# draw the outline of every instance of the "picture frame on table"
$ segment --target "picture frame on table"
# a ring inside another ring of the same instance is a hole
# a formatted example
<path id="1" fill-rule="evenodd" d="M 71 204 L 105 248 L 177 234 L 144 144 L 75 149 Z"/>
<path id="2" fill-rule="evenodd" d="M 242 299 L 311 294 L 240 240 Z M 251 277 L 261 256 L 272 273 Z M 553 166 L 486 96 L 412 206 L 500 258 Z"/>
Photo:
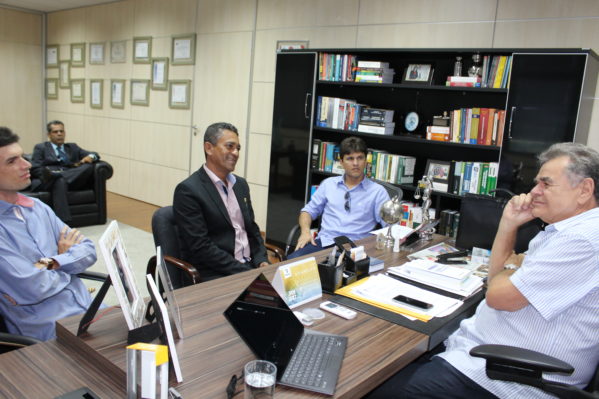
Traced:
<path id="1" fill-rule="evenodd" d="M 105 42 L 98 42 L 96 43 L 90 43 L 89 48 L 89 64 L 101 65 L 105 63 Z"/>
<path id="2" fill-rule="evenodd" d="M 120 41 L 112 41 L 110 44 L 110 63 L 126 63 L 126 40 Z"/>
<path id="3" fill-rule="evenodd" d="M 58 79 L 56 78 L 46 78 L 46 99 L 58 99 Z"/>
<path id="4" fill-rule="evenodd" d="M 126 81 L 123 79 L 112 79 L 111 82 L 111 88 L 110 92 L 111 98 L 111 107 L 118 109 L 123 109 L 125 102 L 125 97 Z"/>
<path id="5" fill-rule="evenodd" d="M 433 190 L 441 192 L 448 192 L 449 191 L 451 175 L 451 162 L 449 161 L 436 160 L 428 159 L 426 165 L 425 174 L 431 178 L 433 185 Z"/>
<path id="6" fill-rule="evenodd" d="M 59 66 L 59 87 L 65 89 L 70 88 L 70 63 L 69 59 L 64 61 L 60 61 Z"/>
<path id="7" fill-rule="evenodd" d="M 168 72 L 169 60 L 167 56 L 162 58 L 152 58 L 152 71 L 151 88 L 154 90 L 168 90 Z"/>
<path id="8" fill-rule="evenodd" d="M 133 63 L 140 64 L 150 64 L 152 55 L 152 37 L 133 37 Z"/>
<path id="9" fill-rule="evenodd" d="M 71 103 L 83 103 L 85 96 L 85 79 L 73 79 L 70 81 Z"/>
<path id="10" fill-rule="evenodd" d="M 46 48 L 46 68 L 58 68 L 59 64 L 59 59 L 60 49 L 59 45 L 47 45 Z"/>
<path id="11" fill-rule="evenodd" d="M 85 56 L 86 47 L 86 43 L 73 43 L 70 45 L 71 61 L 71 67 L 85 67 L 85 62 L 86 54 Z"/>
<path id="12" fill-rule="evenodd" d="M 402 83 L 431 85 L 434 71 L 432 64 L 409 64 L 405 71 L 404 75 L 402 78 Z"/>
<path id="13" fill-rule="evenodd" d="M 103 85 L 104 79 L 90 79 L 90 107 L 96 109 L 103 109 Z"/>
<path id="14" fill-rule="evenodd" d="M 196 38 L 196 34 L 195 33 L 191 34 L 179 35 L 172 36 L 171 61 L 172 65 L 191 65 L 195 64 L 195 56 Z"/>
<path id="15" fill-rule="evenodd" d="M 190 109 L 190 100 L 191 80 L 169 80 L 169 107 L 172 109 Z"/>
<path id="16" fill-rule="evenodd" d="M 130 79 L 130 101 L 131 105 L 136 105 L 149 106 L 150 80 L 148 79 L 144 80 L 140 79 Z"/>

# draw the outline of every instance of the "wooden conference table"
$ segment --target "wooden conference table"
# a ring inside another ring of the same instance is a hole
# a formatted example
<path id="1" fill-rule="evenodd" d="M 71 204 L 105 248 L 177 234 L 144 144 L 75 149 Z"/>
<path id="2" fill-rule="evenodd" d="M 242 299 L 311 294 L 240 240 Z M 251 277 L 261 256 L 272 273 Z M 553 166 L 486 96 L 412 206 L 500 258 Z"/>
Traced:
<path id="1" fill-rule="evenodd" d="M 244 364 L 255 357 L 224 317 L 222 313 L 261 271 L 271 280 L 278 264 L 180 289 L 175 292 L 183 321 L 184 339 L 179 340 L 176 345 L 183 375 L 183 382 L 175 386 L 184 398 L 226 398 L 225 389 L 232 375 L 241 373 Z M 432 334 L 420 332 L 358 311 L 358 316 L 352 320 L 346 320 L 328 313 L 324 319 L 315 322 L 311 329 L 348 336 L 348 344 L 334 398 L 359 398 L 428 350 Z M 106 385 L 106 380 L 120 385 L 122 391 L 125 387 L 125 351 L 127 332 L 126 323 L 120 311 L 114 310 L 91 325 L 84 337 L 76 337 L 80 316 L 71 317 L 57 322 L 57 341 L 38 345 L 18 351 L 31 350 L 41 346 L 39 352 L 43 352 L 47 346 L 67 347 L 85 362 L 76 362 L 82 368 L 92 367 L 101 372 L 95 375 L 99 383 L 83 382 L 101 396 L 110 397 L 113 387 Z M 361 241 L 369 255 L 384 259 L 386 267 L 403 263 L 407 254 L 387 252 L 374 249 L 374 236 Z M 327 397 L 305 391 L 277 386 L 276 398 L 292 398 Z M 453 330 L 460 319 L 472 313 L 477 303 L 469 302 L 461 310 L 460 315 L 447 322 Z M 316 254 L 317 260 L 324 258 L 329 251 L 323 251 Z M 317 307 L 321 300 L 308 303 L 305 307 Z M 5 368 L 5 355 L 0 357 L 0 367 Z"/>

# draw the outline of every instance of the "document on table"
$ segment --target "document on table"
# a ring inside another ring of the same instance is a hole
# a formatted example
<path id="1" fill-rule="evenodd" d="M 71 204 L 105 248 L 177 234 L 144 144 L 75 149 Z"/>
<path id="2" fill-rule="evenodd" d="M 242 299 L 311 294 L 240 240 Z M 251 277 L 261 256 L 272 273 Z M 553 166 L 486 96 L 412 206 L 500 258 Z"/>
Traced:
<path id="1" fill-rule="evenodd" d="M 431 292 L 397 280 L 388 276 L 379 274 L 360 280 L 355 283 L 337 290 L 336 294 L 346 296 L 402 315 L 412 320 L 416 319 L 427 321 L 434 317 L 442 317 L 450 314 L 464 303 L 460 300 L 448 297 Z M 396 301 L 392 298 L 401 295 L 434 305 L 428 309 L 420 308 Z"/>
<path id="2" fill-rule="evenodd" d="M 391 226 L 391 233 L 393 238 L 398 239 L 402 239 L 411 233 L 415 229 L 408 227 L 395 224 Z M 371 231 L 371 234 L 377 235 L 381 233 L 387 236 L 389 227 L 384 227 L 377 230 Z"/>

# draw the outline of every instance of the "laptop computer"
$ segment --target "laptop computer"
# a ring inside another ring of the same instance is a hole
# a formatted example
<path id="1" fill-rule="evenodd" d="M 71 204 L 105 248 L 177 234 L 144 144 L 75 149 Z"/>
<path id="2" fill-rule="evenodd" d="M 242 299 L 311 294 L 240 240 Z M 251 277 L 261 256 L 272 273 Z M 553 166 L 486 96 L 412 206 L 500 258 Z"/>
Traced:
<path id="1" fill-rule="evenodd" d="M 223 313 L 225 317 L 258 358 L 272 362 L 277 366 L 277 378 L 278 384 L 330 395 L 334 394 L 341 366 L 347 345 L 347 337 L 304 329 L 304 327 L 264 275 L 260 274 Z"/>

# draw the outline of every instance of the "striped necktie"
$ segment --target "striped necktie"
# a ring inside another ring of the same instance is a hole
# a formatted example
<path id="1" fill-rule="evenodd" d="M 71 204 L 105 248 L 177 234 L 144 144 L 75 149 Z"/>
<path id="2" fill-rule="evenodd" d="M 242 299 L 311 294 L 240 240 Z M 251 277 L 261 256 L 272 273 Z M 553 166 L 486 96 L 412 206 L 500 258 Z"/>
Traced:
<path id="1" fill-rule="evenodd" d="M 63 146 L 57 146 L 58 157 L 63 164 L 67 164 L 68 163 L 68 159 L 62 147 Z"/>

